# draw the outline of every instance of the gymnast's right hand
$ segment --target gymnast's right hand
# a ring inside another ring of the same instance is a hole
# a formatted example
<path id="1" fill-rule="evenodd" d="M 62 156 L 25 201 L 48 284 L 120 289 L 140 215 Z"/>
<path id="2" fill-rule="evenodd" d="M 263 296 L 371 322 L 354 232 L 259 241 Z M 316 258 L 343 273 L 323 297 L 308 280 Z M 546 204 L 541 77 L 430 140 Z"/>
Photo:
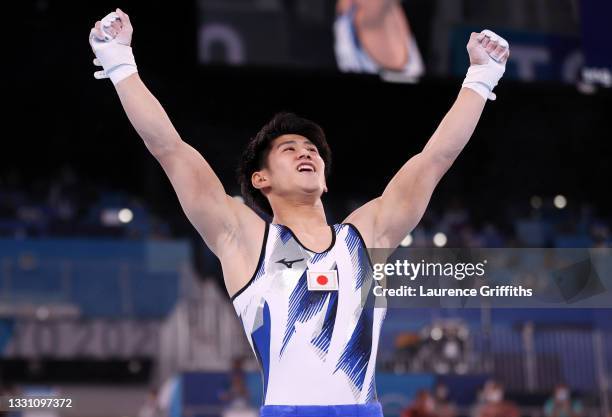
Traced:
<path id="1" fill-rule="evenodd" d="M 116 8 L 116 12 L 111 12 L 100 21 L 96 22 L 94 27 L 90 31 L 89 41 L 93 51 L 96 56 L 94 60 L 95 65 L 102 66 L 103 70 L 94 73 L 94 78 L 99 79 L 110 78 L 115 86 L 124 79 L 137 72 L 137 68 L 132 51 L 131 44 L 133 29 L 128 15 Z"/>

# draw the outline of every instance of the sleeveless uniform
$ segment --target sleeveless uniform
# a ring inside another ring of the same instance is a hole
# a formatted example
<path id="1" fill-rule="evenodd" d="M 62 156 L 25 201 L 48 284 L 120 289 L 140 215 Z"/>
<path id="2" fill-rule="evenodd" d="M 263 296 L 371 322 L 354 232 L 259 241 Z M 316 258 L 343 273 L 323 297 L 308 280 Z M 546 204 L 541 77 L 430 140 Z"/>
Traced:
<path id="1" fill-rule="evenodd" d="M 357 34 L 357 31 L 354 23 L 355 13 L 355 7 L 351 7 L 347 12 L 337 17 L 334 24 L 335 42 L 335 52 L 338 66 L 341 71 L 346 72 L 352 72 L 375 73 L 385 72 L 398 73 L 398 71 L 387 70 L 379 66 L 369 55 L 363 48 Z M 424 64 L 417 43 L 412 35 L 406 41 L 407 50 L 409 51 L 409 59 L 405 66 L 399 73 L 409 77 L 418 77 L 424 74 Z"/>
<path id="2" fill-rule="evenodd" d="M 261 367 L 264 387 L 264 406 L 261 411 L 263 416 L 299 415 L 318 416 L 382 416 L 376 394 L 374 373 L 380 331 L 386 308 L 363 308 L 362 294 L 371 294 L 372 266 L 362 237 L 352 224 L 339 224 L 330 226 L 333 238 L 329 248 L 320 254 L 305 248 L 289 228 L 278 224 L 266 224 L 264 240 L 257 268 L 249 283 L 231 299 L 244 328 L 248 339 Z"/>

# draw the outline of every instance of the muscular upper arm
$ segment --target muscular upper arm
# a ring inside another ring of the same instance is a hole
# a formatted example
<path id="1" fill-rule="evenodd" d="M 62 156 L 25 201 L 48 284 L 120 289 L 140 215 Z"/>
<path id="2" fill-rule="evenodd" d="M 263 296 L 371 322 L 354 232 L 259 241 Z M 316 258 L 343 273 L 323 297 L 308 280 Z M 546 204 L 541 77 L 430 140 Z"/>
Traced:
<path id="1" fill-rule="evenodd" d="M 240 202 L 227 195 L 222 184 L 203 156 L 187 143 L 180 141 L 171 149 L 156 157 L 170 180 L 185 214 L 200 234 L 208 246 L 217 256 L 221 258 L 225 249 L 231 246 L 235 248 L 237 243 L 254 241 L 263 221 L 251 210 Z M 245 251 L 250 253 L 252 248 L 246 247 Z"/>
<path id="2" fill-rule="evenodd" d="M 353 212 L 344 222 L 354 224 L 363 235 L 367 245 L 372 247 L 391 248 L 397 247 L 406 235 L 415 228 L 421 219 L 428 205 L 434 189 L 441 178 L 450 166 L 450 161 L 440 158 L 428 152 L 423 152 L 413 157 L 400 169 L 387 186 L 382 195 L 365 204 Z"/>

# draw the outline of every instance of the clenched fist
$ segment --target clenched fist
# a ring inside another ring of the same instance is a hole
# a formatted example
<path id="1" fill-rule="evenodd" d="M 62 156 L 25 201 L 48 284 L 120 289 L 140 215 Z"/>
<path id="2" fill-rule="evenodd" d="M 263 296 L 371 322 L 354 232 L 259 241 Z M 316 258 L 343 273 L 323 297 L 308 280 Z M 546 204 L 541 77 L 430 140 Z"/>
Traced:
<path id="1" fill-rule="evenodd" d="M 488 63 L 490 58 L 500 64 L 504 65 L 509 57 L 509 45 L 507 41 L 489 30 L 485 30 L 480 33 L 473 32 L 467 45 L 467 48 L 470 59 L 470 63 L 473 65 L 483 65 Z"/>
<path id="2" fill-rule="evenodd" d="M 103 67 L 103 71 L 98 71 L 94 73 L 95 78 L 99 79 L 106 78 L 110 78 L 115 85 L 122 80 L 137 72 L 137 68 L 130 45 L 133 33 L 133 29 L 128 15 L 119 9 L 114 12 L 110 13 L 100 21 L 97 21 L 94 26 L 90 31 L 89 42 L 96 57 L 94 64 Z"/>
<path id="3" fill-rule="evenodd" d="M 468 42 L 467 47 L 471 65 L 468 71 L 463 87 L 471 89 L 486 99 L 496 100 L 496 96 L 493 91 L 504 73 L 509 54 L 509 45 L 507 41 L 490 30 L 485 30 L 479 33 L 472 33 Z"/>
<path id="4" fill-rule="evenodd" d="M 110 42 L 114 40 L 118 43 L 126 46 L 130 46 L 133 32 L 133 28 L 128 15 L 118 8 L 115 12 L 109 14 L 101 21 L 97 21 L 89 34 L 93 37 L 92 40 L 96 42 Z"/>

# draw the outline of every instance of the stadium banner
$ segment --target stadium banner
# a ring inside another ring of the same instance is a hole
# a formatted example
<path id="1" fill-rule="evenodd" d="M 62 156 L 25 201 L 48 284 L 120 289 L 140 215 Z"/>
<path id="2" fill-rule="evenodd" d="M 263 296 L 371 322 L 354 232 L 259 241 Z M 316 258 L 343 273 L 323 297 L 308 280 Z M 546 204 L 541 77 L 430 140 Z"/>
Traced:
<path id="1" fill-rule="evenodd" d="M 583 77 L 585 81 L 599 84 L 608 87 L 612 87 L 612 25 L 610 25 L 610 16 L 612 16 L 612 3 L 608 0 L 582 0 L 580 3 L 580 14 L 582 22 L 581 28 L 583 40 L 585 60 L 585 65 L 583 71 Z"/>
<path id="2" fill-rule="evenodd" d="M 103 319 L 81 320 L 10 320 L 0 320 L 2 359 L 23 358 L 71 359 L 76 358 L 117 359 L 144 358 L 156 358 L 158 354 L 159 339 L 158 335 L 162 323 L 158 320 L 115 320 Z"/>

